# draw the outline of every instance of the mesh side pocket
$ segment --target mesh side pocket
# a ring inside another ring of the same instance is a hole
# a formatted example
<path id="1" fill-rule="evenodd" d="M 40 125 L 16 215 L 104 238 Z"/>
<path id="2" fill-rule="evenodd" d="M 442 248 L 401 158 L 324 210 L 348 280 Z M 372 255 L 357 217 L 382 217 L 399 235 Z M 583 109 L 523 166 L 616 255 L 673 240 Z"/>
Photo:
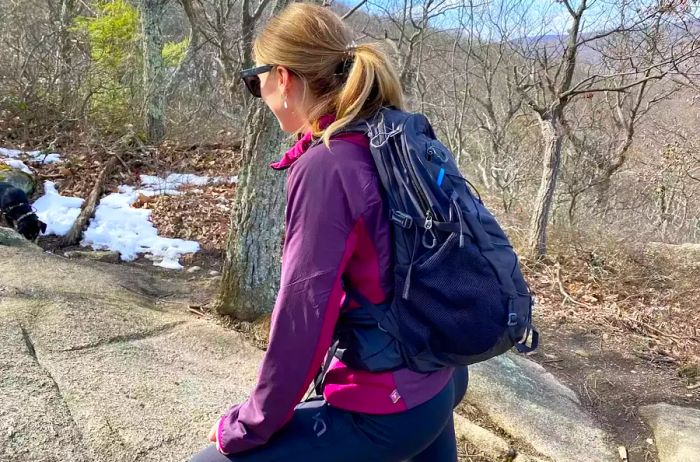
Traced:
<path id="1" fill-rule="evenodd" d="M 492 347 L 503 334 L 505 328 L 507 303 L 490 266 L 473 243 L 468 242 L 460 249 L 457 235 L 451 235 L 434 254 L 419 265 L 413 268 L 408 299 L 396 296 L 392 305 L 399 331 L 410 356 L 417 356 L 430 351 L 463 356 L 480 354 Z M 395 285 L 399 294 L 405 282 L 406 271 L 396 271 Z"/>

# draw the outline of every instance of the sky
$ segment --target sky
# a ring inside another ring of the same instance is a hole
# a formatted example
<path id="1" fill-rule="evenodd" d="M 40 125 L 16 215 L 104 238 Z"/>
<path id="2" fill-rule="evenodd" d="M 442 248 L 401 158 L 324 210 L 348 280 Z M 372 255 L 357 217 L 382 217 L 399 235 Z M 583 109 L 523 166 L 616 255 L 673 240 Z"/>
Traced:
<path id="1" fill-rule="evenodd" d="M 572 19 L 565 5 L 560 0 L 432 0 L 431 5 L 432 11 L 438 14 L 430 22 L 431 27 L 447 30 L 462 27 L 491 39 L 496 39 L 504 31 L 508 31 L 510 39 L 566 34 Z M 648 11 L 649 6 L 655 4 L 657 0 L 587 0 L 588 8 L 583 17 L 583 32 L 589 32 L 612 29 L 620 24 L 623 10 L 627 21 L 632 21 L 641 13 Z M 397 17 L 404 7 L 404 0 L 369 0 L 362 8 L 366 13 L 382 15 L 389 11 Z M 417 18 L 422 14 L 424 5 L 429 3 L 425 0 L 407 0 Z M 692 4 L 689 11 L 697 17 L 700 5 Z M 354 6 L 357 2 L 346 0 L 340 2 L 347 6 Z M 574 8 L 578 7 L 582 0 L 571 0 Z"/>

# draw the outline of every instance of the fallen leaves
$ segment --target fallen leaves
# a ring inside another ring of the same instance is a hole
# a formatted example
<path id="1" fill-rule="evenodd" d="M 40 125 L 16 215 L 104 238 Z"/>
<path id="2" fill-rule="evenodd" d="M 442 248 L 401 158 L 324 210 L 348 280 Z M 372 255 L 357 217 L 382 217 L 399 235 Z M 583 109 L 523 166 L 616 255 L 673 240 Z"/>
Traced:
<path id="1" fill-rule="evenodd" d="M 215 250 L 224 250 L 229 227 L 230 217 L 235 191 L 235 184 L 224 186 L 200 186 L 195 188 L 183 189 L 184 193 L 176 196 L 154 196 L 143 205 L 152 210 L 151 220 L 158 229 L 160 234 L 169 237 L 197 240 L 204 249 Z"/>
<path id="2" fill-rule="evenodd" d="M 550 255 L 552 262 L 542 265 L 523 266 L 538 302 L 535 312 L 535 323 L 538 318 L 560 325 L 586 326 L 600 330 L 610 342 L 617 344 L 621 350 L 633 351 L 635 355 L 655 363 L 700 364 L 700 311 L 693 309 L 700 301 L 700 289 L 694 286 L 696 277 L 691 267 L 665 261 L 646 259 L 623 247 L 606 251 L 581 251 L 587 247 L 595 249 L 596 243 L 578 241 L 576 252 L 567 247 L 559 248 Z M 593 254 L 597 255 L 596 264 L 591 264 Z"/>

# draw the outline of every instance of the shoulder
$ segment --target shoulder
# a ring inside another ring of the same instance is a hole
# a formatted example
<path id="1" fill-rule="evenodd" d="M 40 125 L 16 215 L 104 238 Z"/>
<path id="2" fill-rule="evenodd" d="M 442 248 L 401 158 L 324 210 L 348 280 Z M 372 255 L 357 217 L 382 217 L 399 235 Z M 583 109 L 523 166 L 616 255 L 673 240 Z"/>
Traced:
<path id="1" fill-rule="evenodd" d="M 297 170 L 316 169 L 325 169 L 331 171 L 335 170 L 344 171 L 368 165 L 372 166 L 373 164 L 371 153 L 368 146 L 363 146 L 359 143 L 346 139 L 331 139 L 329 146 L 320 143 L 312 147 L 298 159 L 293 168 Z"/>
<path id="2" fill-rule="evenodd" d="M 346 140 L 338 139 L 332 139 L 329 147 L 322 144 L 315 145 L 302 155 L 289 169 L 288 194 L 293 197 L 303 192 L 307 196 L 311 195 L 314 201 L 324 202 L 342 198 L 353 211 L 354 216 L 366 208 L 367 204 L 378 201 L 380 197 L 379 188 L 379 179 L 369 148 Z"/>
<path id="3" fill-rule="evenodd" d="M 330 141 L 329 146 L 320 143 L 308 149 L 290 168 L 290 182 L 301 181 L 317 181 L 322 178 L 328 179 L 333 178 L 342 182 L 349 186 L 358 183 L 364 185 L 370 182 L 374 182 L 378 177 L 377 172 L 368 143 L 364 144 L 348 138 L 334 139 Z"/>

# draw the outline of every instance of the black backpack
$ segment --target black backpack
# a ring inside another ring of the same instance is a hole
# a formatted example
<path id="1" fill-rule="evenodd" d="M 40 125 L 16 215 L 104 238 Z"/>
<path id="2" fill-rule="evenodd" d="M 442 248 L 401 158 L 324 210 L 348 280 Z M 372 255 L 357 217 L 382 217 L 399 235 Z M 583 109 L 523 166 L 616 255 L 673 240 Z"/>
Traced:
<path id="1" fill-rule="evenodd" d="M 537 346 L 539 336 L 531 321 L 533 298 L 521 272 L 517 257 L 505 234 L 469 183 L 460 173 L 452 153 L 438 140 L 426 116 L 384 107 L 374 118 L 355 124 L 343 131 L 363 131 L 369 138 L 371 151 L 385 191 L 393 227 L 395 292 L 385 305 L 373 305 L 351 288 L 345 288 L 376 320 L 379 327 L 398 340 L 401 357 L 408 368 L 418 372 L 431 372 L 447 366 L 464 366 L 489 359 L 514 347 L 521 352 L 533 351 Z"/>

